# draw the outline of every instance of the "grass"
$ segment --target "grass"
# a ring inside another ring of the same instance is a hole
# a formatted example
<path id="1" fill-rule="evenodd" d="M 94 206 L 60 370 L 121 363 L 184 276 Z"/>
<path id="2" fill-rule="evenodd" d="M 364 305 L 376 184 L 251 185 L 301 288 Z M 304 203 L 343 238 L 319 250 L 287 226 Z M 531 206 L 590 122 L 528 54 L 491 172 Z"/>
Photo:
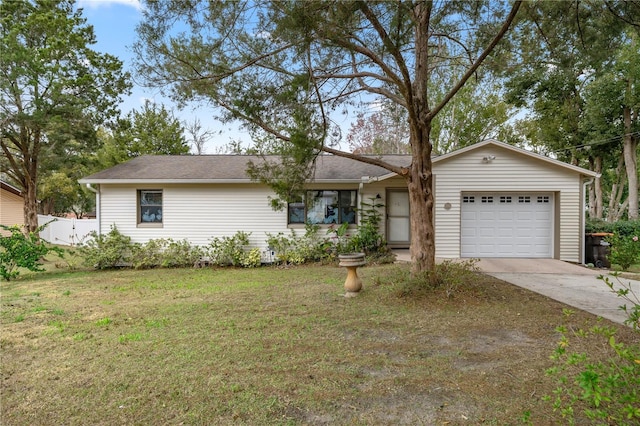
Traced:
<path id="1" fill-rule="evenodd" d="M 543 399 L 555 386 L 544 374 L 559 337 L 554 328 L 563 322 L 563 304 L 479 274 L 450 300 L 436 291 L 424 297 L 400 298 L 399 269 L 407 266 L 387 265 L 359 269 L 365 288 L 357 298 L 343 298 L 344 269 L 333 266 L 244 269 L 189 269 L 136 271 L 76 272 L 26 276 L 2 285 L 0 321 L 2 411 L 0 421 L 3 425 L 46 424 L 85 425 L 184 424 L 317 425 L 340 424 L 368 425 L 389 424 L 522 424 L 524 420 L 539 425 L 562 423 Z M 596 319 L 591 314 L 581 312 L 571 318 L 577 328 Z M 634 338 L 630 330 L 620 326 L 619 339 Z"/>

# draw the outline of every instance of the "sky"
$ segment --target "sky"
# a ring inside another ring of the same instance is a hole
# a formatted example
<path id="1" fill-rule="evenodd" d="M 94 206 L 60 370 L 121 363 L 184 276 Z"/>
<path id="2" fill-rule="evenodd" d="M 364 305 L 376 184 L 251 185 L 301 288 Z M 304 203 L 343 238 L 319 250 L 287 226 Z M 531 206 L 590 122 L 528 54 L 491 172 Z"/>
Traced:
<path id="1" fill-rule="evenodd" d="M 83 16 L 87 19 L 87 23 L 94 27 L 97 43 L 90 48 L 101 53 L 108 53 L 117 57 L 123 61 L 123 68 L 134 76 L 132 65 L 132 53 L 131 48 L 137 38 L 135 28 L 142 18 L 142 4 L 137 0 L 77 0 L 76 7 L 83 9 Z M 188 108 L 182 111 L 178 110 L 170 99 L 163 98 L 157 90 L 139 86 L 133 81 L 134 86 L 131 95 L 125 97 L 120 109 L 123 115 L 134 109 L 139 110 L 148 99 L 158 104 L 162 104 L 167 108 L 173 110 L 176 117 L 182 121 L 193 122 L 195 116 L 199 119 L 203 128 L 214 132 L 205 148 L 205 154 L 216 154 L 233 140 L 242 140 L 245 147 L 250 143 L 244 134 L 232 125 L 225 125 L 212 118 L 213 112 L 210 107 Z"/>

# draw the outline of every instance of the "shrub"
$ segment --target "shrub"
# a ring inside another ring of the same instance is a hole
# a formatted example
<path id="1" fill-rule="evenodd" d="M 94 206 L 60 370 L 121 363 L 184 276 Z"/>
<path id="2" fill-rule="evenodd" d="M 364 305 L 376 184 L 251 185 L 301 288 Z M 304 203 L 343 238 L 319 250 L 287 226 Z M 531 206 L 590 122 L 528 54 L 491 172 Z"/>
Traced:
<path id="1" fill-rule="evenodd" d="M 228 237 L 225 236 L 221 238 L 215 237 L 209 245 L 206 252 L 212 264 L 220 266 L 243 266 L 247 261 L 247 255 L 246 250 L 249 243 L 249 238 L 250 234 L 239 230 L 234 236 Z M 253 256 L 255 257 L 255 252 Z"/>
<path id="2" fill-rule="evenodd" d="M 61 256 L 63 255 L 63 250 L 57 247 L 47 245 L 44 241 L 40 239 L 39 233 L 46 225 L 41 226 L 34 232 L 28 234 L 24 234 L 21 227 L 0 225 L 0 229 L 8 230 L 11 234 L 8 236 L 0 236 L 0 275 L 4 280 L 9 281 L 19 275 L 18 268 L 22 267 L 34 272 L 43 271 L 41 259 L 52 251 Z"/>
<path id="3" fill-rule="evenodd" d="M 328 238 L 320 236 L 320 226 L 312 224 L 306 224 L 304 235 L 298 236 L 293 229 L 289 237 L 280 232 L 275 235 L 267 233 L 267 243 L 270 249 L 276 253 L 276 261 L 280 263 L 291 264 L 300 264 L 313 261 L 321 261 L 327 258 L 331 253 L 331 244 Z"/>
<path id="4" fill-rule="evenodd" d="M 167 268 L 193 266 L 202 256 L 203 251 L 198 247 L 193 247 L 187 240 L 176 241 L 172 239 L 156 239 L 148 241 L 146 244 L 136 246 L 132 255 L 132 266 L 138 269 L 162 267 Z"/>
<path id="5" fill-rule="evenodd" d="M 552 395 L 545 398 L 552 402 L 554 411 L 559 413 L 567 424 L 583 423 L 586 419 L 598 424 L 634 425 L 640 423 L 640 346 L 637 340 L 630 345 L 617 341 L 615 328 L 596 325 L 588 328 L 575 330 L 563 325 L 557 328 L 562 336 L 552 356 L 555 365 L 547 371 L 547 375 L 555 377 L 557 385 Z M 640 332 L 640 299 L 632 292 L 631 284 L 625 285 L 619 280 L 622 285 L 621 289 L 615 288 L 612 281 L 607 277 L 600 276 L 610 290 L 633 305 L 630 310 L 626 304 L 620 308 L 627 312 L 628 318 L 625 323 L 632 326 L 636 332 Z M 574 340 L 584 341 L 589 348 L 601 348 L 606 354 L 597 358 L 587 353 L 572 350 Z M 574 312 L 565 309 L 565 318 Z"/>
<path id="6" fill-rule="evenodd" d="M 640 233 L 639 234 L 625 236 L 618 234 L 609 237 L 605 240 L 610 244 L 610 251 L 608 258 L 611 262 L 613 264 L 619 265 L 623 270 L 627 270 L 632 265 L 636 263 L 640 263 Z"/>
<path id="7" fill-rule="evenodd" d="M 623 237 L 636 235 L 640 235 L 640 220 L 623 220 L 615 222 L 607 222 L 601 219 L 590 219 L 586 221 L 585 228 L 585 233 L 611 233 Z"/>
<path id="8" fill-rule="evenodd" d="M 133 265 L 134 254 L 139 250 L 140 244 L 132 242 L 131 238 L 122 234 L 118 231 L 116 226 L 112 226 L 110 233 L 98 235 L 94 232 L 91 239 L 82 248 L 85 258 L 86 264 L 97 269 L 111 269 L 123 267 L 129 267 Z"/>

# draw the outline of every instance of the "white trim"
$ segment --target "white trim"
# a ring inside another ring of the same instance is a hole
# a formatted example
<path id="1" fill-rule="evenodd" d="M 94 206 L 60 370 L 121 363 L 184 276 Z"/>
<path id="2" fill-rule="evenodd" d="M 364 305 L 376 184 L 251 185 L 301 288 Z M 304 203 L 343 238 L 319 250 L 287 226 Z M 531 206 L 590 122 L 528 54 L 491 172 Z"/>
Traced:
<path id="1" fill-rule="evenodd" d="M 432 160 L 433 164 L 440 162 L 489 145 L 493 145 L 502 148 L 533 158 L 561 167 L 566 168 L 584 175 L 592 177 L 600 177 L 598 173 L 551 158 L 535 153 L 498 141 L 491 139 L 486 140 L 437 157 Z"/>

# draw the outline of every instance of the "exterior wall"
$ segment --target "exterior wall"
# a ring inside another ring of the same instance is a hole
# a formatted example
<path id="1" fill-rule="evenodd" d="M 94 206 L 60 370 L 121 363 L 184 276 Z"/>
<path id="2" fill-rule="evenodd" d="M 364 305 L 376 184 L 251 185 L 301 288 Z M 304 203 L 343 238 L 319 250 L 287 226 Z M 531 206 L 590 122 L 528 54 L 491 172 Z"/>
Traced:
<path id="1" fill-rule="evenodd" d="M 17 225 L 24 225 L 24 203 L 22 197 L 2 189 L 0 192 L 0 224 L 8 226 Z M 1 235 L 9 235 L 9 233 L 5 231 L 0 231 Z"/>
<path id="2" fill-rule="evenodd" d="M 158 238 L 188 239 L 192 244 L 206 245 L 215 237 L 232 236 L 238 231 L 250 232 L 251 245 L 265 249 L 267 234 L 290 233 L 290 229 L 304 231 L 304 225 L 287 225 L 287 211 L 272 211 L 268 198 L 275 195 L 266 187 L 256 184 L 133 184 L 119 185 L 100 185 L 100 199 L 99 210 L 100 232 L 107 233 L 113 224 L 123 233 L 139 243 Z M 434 162 L 435 199 L 436 256 L 442 258 L 460 258 L 461 192 L 549 192 L 554 194 L 554 231 L 553 252 L 555 258 L 573 262 L 581 262 L 581 231 L 582 189 L 581 174 L 495 145 L 489 145 Z M 369 202 L 379 194 L 381 203 L 386 204 L 386 189 L 406 189 L 404 178 L 394 177 L 369 183 L 317 183 L 309 185 L 307 189 L 340 190 L 359 190 L 359 201 Z M 163 227 L 138 226 L 137 193 L 139 189 L 163 189 Z M 379 232 L 386 235 L 386 220 L 384 207 Z M 497 157 L 487 164 L 481 159 L 489 154 Z M 448 211 L 443 207 L 446 203 L 452 204 Z M 320 225 L 328 229 L 330 225 Z"/>
<path id="3" fill-rule="evenodd" d="M 458 156 L 454 156 L 434 164 L 435 185 L 436 256 L 443 258 L 456 258 L 460 256 L 461 192 L 553 192 L 557 219 L 554 225 L 555 243 L 554 251 L 558 259 L 573 262 L 579 262 L 581 246 L 580 197 L 581 186 L 580 177 L 578 173 L 537 160 L 497 146 L 486 146 Z M 487 163 L 483 162 L 483 156 L 494 155 L 496 159 Z M 446 202 L 451 204 L 451 210 L 443 209 Z"/>
<path id="4" fill-rule="evenodd" d="M 379 228 L 379 232 L 386 238 L 387 228 L 386 230 L 386 189 L 401 189 L 406 190 L 407 186 L 404 178 L 398 177 L 391 178 L 369 184 L 364 184 L 361 193 L 361 199 L 367 203 L 371 203 L 371 198 L 375 198 L 378 194 L 380 198 L 375 200 L 385 206 L 379 209 L 382 214 L 381 221 Z"/>
<path id="5" fill-rule="evenodd" d="M 128 236 L 135 242 L 143 243 L 151 239 L 170 238 L 177 240 L 186 239 L 196 245 L 207 245 L 215 237 L 231 237 L 239 231 L 250 232 L 250 240 L 251 246 L 266 248 L 266 233 L 288 232 L 286 211 L 275 211 L 270 207 L 268 196 L 273 195 L 267 188 L 254 185 L 217 185 L 201 184 L 197 185 L 139 184 L 137 185 L 101 185 L 99 219 L 101 233 L 105 234 L 110 231 L 112 225 L 116 224 L 119 231 Z M 138 189 L 163 189 L 163 222 L 161 227 L 142 227 L 137 225 L 137 193 Z"/>

